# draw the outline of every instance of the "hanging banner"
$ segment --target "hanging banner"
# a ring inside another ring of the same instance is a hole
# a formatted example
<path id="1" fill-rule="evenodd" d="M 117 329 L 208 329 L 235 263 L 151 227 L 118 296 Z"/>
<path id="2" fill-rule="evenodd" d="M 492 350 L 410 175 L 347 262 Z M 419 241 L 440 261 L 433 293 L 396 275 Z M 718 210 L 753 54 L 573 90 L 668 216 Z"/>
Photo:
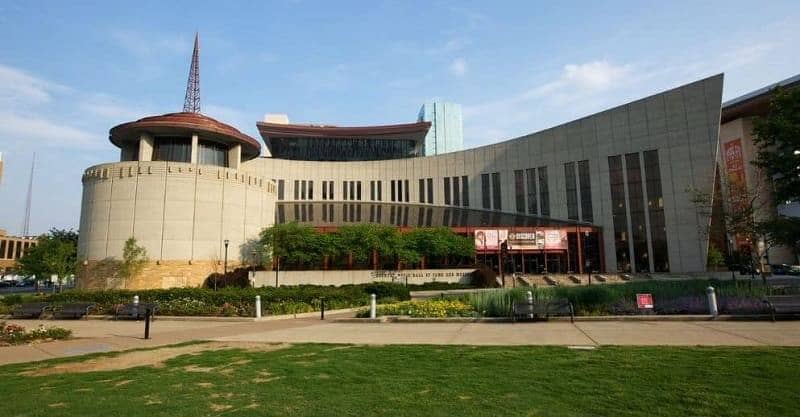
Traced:
<path id="1" fill-rule="evenodd" d="M 508 246 L 509 250 L 539 250 L 544 249 L 544 232 L 512 232 L 508 234 Z"/>
<path id="2" fill-rule="evenodd" d="M 746 182 L 745 165 L 741 141 L 740 138 L 724 143 L 724 155 L 729 181 L 740 186 L 746 186 Z"/>
<path id="3" fill-rule="evenodd" d="M 549 229 L 545 231 L 545 249 L 558 249 L 565 250 L 568 248 L 567 237 L 567 231 L 562 229 Z"/>
<path id="4" fill-rule="evenodd" d="M 477 250 L 499 250 L 501 244 L 507 240 L 508 236 L 508 229 L 478 229 L 474 231 L 475 241 L 475 246 Z"/>

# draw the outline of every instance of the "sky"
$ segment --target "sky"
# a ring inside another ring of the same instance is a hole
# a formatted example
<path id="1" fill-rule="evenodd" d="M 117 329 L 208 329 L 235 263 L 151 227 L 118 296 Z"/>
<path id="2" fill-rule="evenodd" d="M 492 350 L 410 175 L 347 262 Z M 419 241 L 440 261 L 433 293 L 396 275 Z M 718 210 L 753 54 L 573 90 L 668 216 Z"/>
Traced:
<path id="1" fill-rule="evenodd" d="M 736 0 L 647 2 L 637 1 L 548 2 L 518 1 L 251 1 L 140 1 L 135 2 L 0 0 L 0 144 L 5 170 L 0 188 L 0 228 L 17 235 L 22 231 L 31 162 L 36 151 L 30 234 L 44 233 L 52 227 L 78 228 L 83 171 L 92 165 L 119 160 L 119 150 L 108 142 L 108 130 L 119 123 L 182 109 L 194 34 L 199 31 L 202 111 L 259 139 L 255 124 L 266 113 L 288 113 L 291 122 L 345 125 L 370 125 L 414 122 L 422 103 L 435 99 L 460 103 L 463 107 L 465 147 L 484 145 L 531 133 L 718 73 L 725 73 L 724 101 L 799 73 L 800 1 L 745 2 Z"/>

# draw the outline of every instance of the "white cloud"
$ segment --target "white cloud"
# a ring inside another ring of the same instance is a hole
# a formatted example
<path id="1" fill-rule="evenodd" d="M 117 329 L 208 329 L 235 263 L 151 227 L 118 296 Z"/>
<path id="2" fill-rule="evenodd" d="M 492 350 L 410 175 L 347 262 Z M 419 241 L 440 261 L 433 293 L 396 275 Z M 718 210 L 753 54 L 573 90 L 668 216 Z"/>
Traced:
<path id="1" fill-rule="evenodd" d="M 450 71 L 455 75 L 460 77 L 466 74 L 468 68 L 466 60 L 463 58 L 457 58 L 450 64 Z"/>
<path id="2" fill-rule="evenodd" d="M 68 89 L 58 84 L 43 80 L 18 69 L 0 64 L 0 101 L 9 104 L 19 105 L 20 104 L 29 104 L 46 103 L 51 101 L 53 92 L 64 91 Z"/>
<path id="3" fill-rule="evenodd" d="M 165 55 L 172 56 L 179 54 L 187 54 L 191 52 L 193 40 L 184 35 L 179 35 L 159 33 L 155 33 L 147 31 L 125 30 L 114 30 L 111 34 L 111 39 L 120 46 L 136 56 L 142 59 Z"/>
<path id="4" fill-rule="evenodd" d="M 58 147 L 93 147 L 103 140 L 86 131 L 38 117 L 24 116 L 10 112 L 0 111 L 0 136 L 10 140 L 23 142 L 36 141 L 45 146 Z"/>
<path id="5" fill-rule="evenodd" d="M 119 122 L 135 120 L 151 113 L 141 108 L 129 106 L 118 99 L 110 95 L 102 93 L 88 94 L 79 104 L 80 109 L 93 115 L 108 119 L 114 122 Z"/>

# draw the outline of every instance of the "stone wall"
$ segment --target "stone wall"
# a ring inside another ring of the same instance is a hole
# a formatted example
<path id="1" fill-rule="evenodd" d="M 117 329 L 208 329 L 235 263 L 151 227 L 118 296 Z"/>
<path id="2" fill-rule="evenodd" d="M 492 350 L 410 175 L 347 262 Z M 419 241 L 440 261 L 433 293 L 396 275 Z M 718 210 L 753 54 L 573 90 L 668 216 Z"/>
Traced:
<path id="1" fill-rule="evenodd" d="M 141 274 L 127 281 L 119 277 L 117 273 L 117 263 L 112 260 L 90 261 L 79 268 L 76 281 L 76 287 L 80 289 L 154 289 L 182 287 L 200 287 L 209 275 L 216 272 L 222 273 L 223 269 L 222 263 L 211 261 L 152 261 L 147 264 Z M 228 270 L 230 271 L 241 265 L 228 261 Z"/>

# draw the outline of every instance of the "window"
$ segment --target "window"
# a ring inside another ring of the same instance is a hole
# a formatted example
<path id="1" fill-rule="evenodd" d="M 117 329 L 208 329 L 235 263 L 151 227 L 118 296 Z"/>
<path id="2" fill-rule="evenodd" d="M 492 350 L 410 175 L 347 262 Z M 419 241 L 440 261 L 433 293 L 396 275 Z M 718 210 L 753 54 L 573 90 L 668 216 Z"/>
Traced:
<path id="1" fill-rule="evenodd" d="M 578 162 L 578 171 L 580 191 L 582 220 L 588 222 L 593 222 L 593 212 L 591 190 L 591 183 L 588 160 Z"/>
<path id="2" fill-rule="evenodd" d="M 198 144 L 198 158 L 197 163 L 204 165 L 211 165 L 223 167 L 228 167 L 228 148 L 223 144 L 205 140 L 200 140 Z"/>
<path id="3" fill-rule="evenodd" d="M 539 197 L 540 209 L 541 215 L 546 216 L 550 216 L 549 192 L 547 167 L 538 167 L 539 185 Z"/>
<path id="4" fill-rule="evenodd" d="M 357 196 L 357 200 L 360 201 L 362 200 L 362 182 L 360 181 L 358 181 L 356 186 L 357 192 L 356 191 Z"/>
<path id="5" fill-rule="evenodd" d="M 153 161 L 191 162 L 191 138 L 179 137 L 156 137 L 154 140 Z"/>
<path id="6" fill-rule="evenodd" d="M 575 162 L 564 163 L 567 209 L 568 219 L 575 220 L 579 219 L 578 213 L 577 190 L 575 171 Z"/>
<path id="7" fill-rule="evenodd" d="M 461 177 L 462 189 L 462 194 L 463 196 L 462 201 L 462 205 L 465 207 L 469 207 L 469 193 L 468 178 L 467 176 L 463 176 Z"/>
<path id="8" fill-rule="evenodd" d="M 628 200 L 630 212 L 632 241 L 634 250 L 635 268 L 636 272 L 650 272 L 649 266 L 644 201 L 642 183 L 642 178 L 639 153 L 630 153 L 626 155 L 626 167 L 628 187 Z"/>
<path id="9" fill-rule="evenodd" d="M 450 182 L 450 178 L 446 176 L 443 180 L 444 190 L 444 204 L 446 205 L 450 205 L 451 203 L 451 195 Z"/>
<path id="10" fill-rule="evenodd" d="M 299 180 L 295 180 L 294 183 L 294 200 L 299 200 L 300 198 L 299 190 L 300 192 Z"/>
<path id="11" fill-rule="evenodd" d="M 425 183 L 424 179 L 419 179 L 418 182 L 418 192 L 419 196 L 418 197 L 418 201 L 421 203 L 425 203 Z"/>
<path id="12" fill-rule="evenodd" d="M 525 201 L 524 178 L 524 174 L 523 170 L 514 170 L 515 192 L 515 199 L 516 211 L 521 213 L 525 213 Z"/>
<path id="13" fill-rule="evenodd" d="M 391 201 L 394 202 L 396 201 L 396 195 L 395 184 L 395 180 L 391 180 L 390 185 Z"/>
<path id="14" fill-rule="evenodd" d="M 627 221 L 626 207 L 624 189 L 624 180 L 621 156 L 608 156 L 611 199 L 612 207 L 612 219 L 614 227 L 614 233 L 615 249 L 617 264 L 617 270 L 621 272 L 630 272 L 629 246 L 628 242 Z"/>
<path id="15" fill-rule="evenodd" d="M 428 200 L 429 205 L 434 203 L 433 192 L 433 182 L 432 178 L 428 178 L 426 181 L 426 188 Z"/>
<path id="16" fill-rule="evenodd" d="M 348 198 L 348 183 L 347 181 L 343 181 L 343 200 L 347 200 Z"/>
<path id="17" fill-rule="evenodd" d="M 669 272 L 669 264 L 668 249 L 665 225 L 664 206 L 660 173 L 659 159 L 657 150 L 652 150 L 643 152 L 647 195 L 647 207 L 649 212 L 650 226 L 650 233 L 653 255 L 653 263 L 655 272 Z"/>
<path id="18" fill-rule="evenodd" d="M 495 210 L 502 210 L 501 197 L 501 188 L 500 173 L 496 172 L 492 174 L 492 186 L 493 208 Z"/>
<path id="19" fill-rule="evenodd" d="M 376 196 L 375 193 L 375 181 L 370 181 L 370 199 L 371 201 L 375 201 Z"/>
<path id="20" fill-rule="evenodd" d="M 410 193 L 409 180 L 404 180 L 405 191 L 404 195 L 405 199 L 404 200 L 405 202 L 409 202 L 410 200 L 409 195 Z M 407 214 L 407 209 L 406 212 Z"/>
<path id="21" fill-rule="evenodd" d="M 378 180 L 377 183 L 377 197 L 378 201 L 382 201 L 382 181 Z"/>
<path id="22" fill-rule="evenodd" d="M 283 179 L 279 179 L 281 180 L 278 180 L 278 191 L 277 189 L 278 196 L 278 200 L 284 200 L 285 185 L 285 181 Z"/>
<path id="23" fill-rule="evenodd" d="M 453 177 L 452 179 L 453 193 L 453 205 L 458 206 L 460 205 L 460 196 L 459 177 Z"/>
<path id="24" fill-rule="evenodd" d="M 308 200 L 313 200 L 313 181 L 308 181 Z"/>
<path id="25" fill-rule="evenodd" d="M 538 214 L 537 205 L 536 176 L 536 172 L 535 168 L 530 168 L 525 171 L 527 183 L 527 212 L 534 215 Z"/>
<path id="26" fill-rule="evenodd" d="M 349 192 L 350 200 L 355 200 L 356 196 L 355 187 L 355 181 L 350 181 L 349 184 Z"/>
<path id="27" fill-rule="evenodd" d="M 330 181 L 328 182 L 329 190 L 329 199 L 332 200 L 334 199 L 334 181 Z"/>
<path id="28" fill-rule="evenodd" d="M 307 181 L 303 180 L 301 182 L 301 187 L 300 198 L 301 200 L 305 200 L 306 198 L 306 182 Z"/>
<path id="29" fill-rule="evenodd" d="M 491 209 L 491 205 L 490 182 L 490 178 L 489 174 L 481 174 L 481 179 L 482 191 L 481 189 L 482 197 L 482 207 L 485 209 Z"/>

